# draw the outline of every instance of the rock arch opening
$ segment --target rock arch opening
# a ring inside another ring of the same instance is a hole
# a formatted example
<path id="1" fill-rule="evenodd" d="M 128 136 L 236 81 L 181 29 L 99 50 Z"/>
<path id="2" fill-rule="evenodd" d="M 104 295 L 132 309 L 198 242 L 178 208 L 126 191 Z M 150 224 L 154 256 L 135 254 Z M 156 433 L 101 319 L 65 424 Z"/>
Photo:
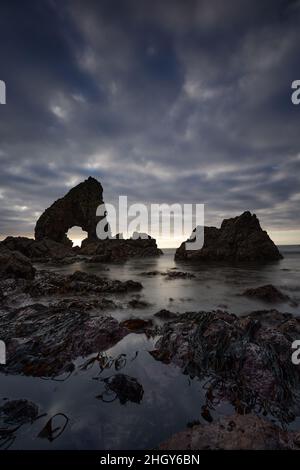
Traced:
<path id="1" fill-rule="evenodd" d="M 73 247 L 78 246 L 80 247 L 82 242 L 86 237 L 87 239 L 88 234 L 86 231 L 82 230 L 82 228 L 78 226 L 72 226 L 74 227 L 70 228 L 66 234 L 67 238 L 73 243 Z"/>

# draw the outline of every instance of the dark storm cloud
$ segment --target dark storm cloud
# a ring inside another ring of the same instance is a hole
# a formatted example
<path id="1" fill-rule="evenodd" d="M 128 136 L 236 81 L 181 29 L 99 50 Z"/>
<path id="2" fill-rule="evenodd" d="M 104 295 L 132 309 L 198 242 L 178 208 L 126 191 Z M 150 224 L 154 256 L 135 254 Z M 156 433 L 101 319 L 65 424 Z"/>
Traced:
<path id="1" fill-rule="evenodd" d="M 32 0 L 27 2 L 12 0 L 0 2 L 1 78 L 7 85 L 7 105 L 0 107 L 0 235 L 24 233 L 31 234 L 37 216 L 48 205 L 73 185 L 91 174 L 102 181 L 106 201 L 114 201 L 117 194 L 127 194 L 133 202 L 205 202 L 207 223 L 219 223 L 220 218 L 237 214 L 247 209 L 257 212 L 265 227 L 272 229 L 295 229 L 299 227 L 300 108 L 291 104 L 291 81 L 300 78 L 299 44 L 300 40 L 300 6 L 298 1 L 267 0 L 257 1 L 230 0 L 218 1 L 171 0 L 81 1 Z"/>

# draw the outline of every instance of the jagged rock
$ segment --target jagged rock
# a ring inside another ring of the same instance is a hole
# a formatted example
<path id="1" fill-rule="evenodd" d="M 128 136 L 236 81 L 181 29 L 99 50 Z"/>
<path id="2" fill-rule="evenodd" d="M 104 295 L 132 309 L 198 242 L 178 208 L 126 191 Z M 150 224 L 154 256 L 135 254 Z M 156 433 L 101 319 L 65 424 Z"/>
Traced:
<path id="1" fill-rule="evenodd" d="M 178 314 L 175 313 L 165 309 L 163 309 L 154 314 L 154 316 L 162 320 L 169 320 L 174 319 L 178 317 Z"/>
<path id="2" fill-rule="evenodd" d="M 153 323 L 151 319 L 149 320 L 145 320 L 136 318 L 132 318 L 124 321 L 120 323 L 120 326 L 129 330 L 137 332 L 144 331 L 149 328 L 153 327 Z"/>
<path id="3" fill-rule="evenodd" d="M 96 211 L 99 205 L 103 203 L 103 189 L 101 185 L 96 179 L 90 177 L 72 189 L 62 198 L 53 203 L 41 216 L 36 223 L 35 232 L 35 236 L 36 240 L 42 240 L 48 238 L 57 242 L 64 243 L 72 246 L 72 242 L 68 239 L 66 234 L 71 227 L 78 226 L 88 233 L 88 239 L 97 239 L 96 232 L 96 226 L 101 218 L 96 215 Z"/>
<path id="4" fill-rule="evenodd" d="M 42 240 L 38 241 L 29 238 L 23 237 L 12 237 L 10 236 L 0 243 L 0 247 L 4 247 L 10 250 L 19 252 L 33 261 L 44 261 L 55 260 L 60 261 L 67 257 L 74 257 L 74 253 L 71 248 L 65 245 L 46 238 Z"/>
<path id="5" fill-rule="evenodd" d="M 284 431 L 274 424 L 267 421 L 255 415 L 240 415 L 236 415 L 223 417 L 218 422 L 210 424 L 192 426 L 191 428 L 178 433 L 173 436 L 159 446 L 159 450 L 299 450 L 298 438 L 296 433 Z"/>
<path id="6" fill-rule="evenodd" d="M 150 305 L 149 303 L 143 300 L 134 298 L 128 302 L 128 306 L 131 308 L 136 309 L 141 309 L 149 307 Z"/>
<path id="7" fill-rule="evenodd" d="M 107 389 L 115 393 L 121 404 L 126 404 L 127 400 L 139 404 L 142 400 L 144 393 L 142 385 L 134 378 L 124 374 L 117 374 L 104 380 Z M 103 395 L 101 395 L 96 398 L 104 399 Z"/>
<path id="8" fill-rule="evenodd" d="M 1 248 L 0 253 L 0 277 L 7 278 L 14 278 L 33 279 L 35 275 L 35 269 L 32 265 L 29 259 L 17 251 L 11 251 L 5 248 Z"/>
<path id="9" fill-rule="evenodd" d="M 130 258 L 140 258 L 156 256 L 160 256 L 163 252 L 157 247 L 156 240 L 151 238 L 147 239 L 110 239 L 94 241 L 87 240 L 87 239 L 82 242 L 82 246 L 80 252 L 83 255 L 88 255 L 97 256 L 98 262 L 104 262 L 125 261 Z"/>
<path id="10" fill-rule="evenodd" d="M 153 270 L 155 271 L 150 271 L 142 272 L 141 275 L 143 276 L 152 277 L 160 275 L 162 275 L 162 272 L 161 272 L 157 270 Z"/>
<path id="11" fill-rule="evenodd" d="M 53 377 L 65 373 L 71 373 L 75 367 L 73 361 L 79 357 L 84 357 L 96 351 L 99 352 L 107 349 L 115 344 L 128 334 L 128 329 L 120 326 L 117 320 L 107 315 L 93 315 L 89 314 L 90 307 L 80 303 L 68 305 L 59 303 L 47 306 L 40 304 L 35 304 L 24 307 L 2 314 L 0 325 L 0 337 L 6 343 L 7 351 L 7 364 L 0 366 L 1 371 L 5 373 L 38 376 Z"/>
<path id="12" fill-rule="evenodd" d="M 266 285 L 255 288 L 249 288 L 241 295 L 251 298 L 262 300 L 266 302 L 273 303 L 287 302 L 291 300 L 288 295 L 284 294 L 278 289 L 272 285 Z"/>
<path id="13" fill-rule="evenodd" d="M 86 311 L 94 310 L 98 311 L 99 310 L 108 310 L 117 308 L 118 306 L 113 300 L 103 297 L 99 299 L 95 298 L 91 298 L 87 300 L 75 299 L 70 299 L 66 298 L 57 302 L 51 304 L 48 306 L 61 309 L 65 308 L 66 309 L 74 309 Z"/>
<path id="14" fill-rule="evenodd" d="M 167 280 L 186 279 L 193 279 L 197 277 L 194 274 L 186 272 L 176 271 L 171 271 L 171 270 L 163 274 Z"/>
<path id="15" fill-rule="evenodd" d="M 155 271 L 142 272 L 141 275 L 146 277 L 152 277 L 160 275 L 165 277 L 166 280 L 185 279 L 193 279 L 197 277 L 194 274 L 186 272 L 169 270 L 166 272 L 161 272 L 157 270 L 153 270 Z"/>
<path id="16" fill-rule="evenodd" d="M 178 248 L 175 255 L 175 259 L 200 262 L 205 261 L 220 261 L 235 262 L 248 261 L 263 262 L 280 260 L 282 257 L 278 249 L 269 237 L 266 231 L 262 230 L 256 215 L 249 212 L 245 212 L 236 218 L 226 219 L 223 221 L 220 229 L 213 227 L 204 227 L 204 246 L 199 250 L 186 250 L 185 242 Z M 193 243 L 191 239 L 188 242 Z"/>
<path id="17" fill-rule="evenodd" d="M 225 400 L 229 401 L 239 413 L 247 412 L 258 406 L 265 412 L 273 415 L 285 423 L 294 419 L 294 415 L 300 407 L 299 398 L 296 391 L 299 386 L 300 378 L 300 369 L 293 365 L 291 359 L 293 335 L 297 336 L 300 326 L 300 320 L 294 317 L 294 323 L 284 328 L 284 317 L 278 317 L 269 323 L 267 315 L 261 312 L 264 322 L 257 320 L 259 316 L 257 311 L 254 317 L 250 315 L 240 318 L 225 312 L 218 311 L 214 312 L 192 312 L 180 315 L 174 320 L 164 325 L 161 331 L 162 336 L 158 341 L 152 355 L 156 359 L 167 363 L 171 362 L 182 368 L 183 372 L 193 377 L 198 376 L 201 380 L 205 377 L 210 386 L 210 394 L 217 401 Z"/>
<path id="18" fill-rule="evenodd" d="M 143 288 L 142 284 L 138 282 L 130 280 L 126 281 L 112 280 L 92 274 L 79 271 L 67 276 L 53 272 L 43 271 L 39 271 L 36 276 L 36 277 L 26 288 L 26 292 L 35 297 L 46 295 L 68 294 L 79 295 L 83 293 L 97 294 L 104 293 L 119 293 L 140 290 Z"/>

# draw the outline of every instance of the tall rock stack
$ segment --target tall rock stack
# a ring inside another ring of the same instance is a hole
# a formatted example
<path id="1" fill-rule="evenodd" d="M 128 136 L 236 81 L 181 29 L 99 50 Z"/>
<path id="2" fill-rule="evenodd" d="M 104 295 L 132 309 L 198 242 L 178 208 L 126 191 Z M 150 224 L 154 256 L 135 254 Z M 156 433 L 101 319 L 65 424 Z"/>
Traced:
<path id="1" fill-rule="evenodd" d="M 98 206 L 103 203 L 103 189 L 101 184 L 96 179 L 89 177 L 88 179 L 71 189 L 64 197 L 57 200 L 41 215 L 36 224 L 35 231 L 35 240 L 42 240 L 46 238 L 61 243 L 68 244 L 72 246 L 72 242 L 68 239 L 66 234 L 71 227 L 78 226 L 88 233 L 88 239 L 93 240 L 97 240 L 96 231 L 96 226 L 101 218 L 96 216 L 96 211 Z"/>
<path id="2" fill-rule="evenodd" d="M 222 222 L 220 229 L 213 227 L 204 227 L 204 244 L 202 248 L 198 250 L 186 250 L 185 242 L 178 248 L 175 255 L 175 259 L 199 262 L 215 261 L 236 262 L 264 262 L 280 260 L 282 256 L 276 246 L 270 238 L 266 231 L 262 230 L 258 219 L 255 215 L 247 211 L 242 214 L 234 218 L 226 219 Z M 187 241 L 192 242 L 192 239 Z"/>

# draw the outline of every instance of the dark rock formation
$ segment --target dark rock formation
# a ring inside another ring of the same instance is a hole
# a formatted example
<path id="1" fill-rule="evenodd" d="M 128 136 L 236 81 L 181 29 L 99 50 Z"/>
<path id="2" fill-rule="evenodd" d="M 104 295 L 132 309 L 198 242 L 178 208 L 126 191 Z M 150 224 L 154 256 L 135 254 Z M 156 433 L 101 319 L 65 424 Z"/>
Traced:
<path id="1" fill-rule="evenodd" d="M 220 229 L 213 227 L 204 227 L 204 246 L 199 250 L 186 250 L 185 242 L 178 248 L 175 255 L 175 259 L 180 260 L 186 260 L 198 262 L 209 261 L 242 262 L 242 261 L 253 262 L 263 262 L 279 260 L 282 256 L 278 249 L 269 237 L 266 231 L 262 231 L 259 221 L 255 215 L 249 212 L 245 212 L 236 218 L 226 219 L 223 221 Z M 193 239 L 188 241 L 193 244 Z"/>
<path id="2" fill-rule="evenodd" d="M 55 295 L 70 294 L 75 295 L 90 294 L 113 293 L 122 293 L 132 291 L 140 290 L 144 287 L 138 282 L 130 280 L 126 281 L 112 280 L 92 274 L 79 271 L 67 276 L 53 272 L 43 271 L 39 271 L 36 276 L 36 277 L 26 288 L 26 292 L 27 292 L 34 297 L 49 295 Z"/>
<path id="3" fill-rule="evenodd" d="M 180 315 L 174 320 L 164 325 L 161 337 L 156 344 L 156 348 L 152 353 L 153 357 L 166 363 L 173 363 L 182 368 L 183 372 L 193 377 L 196 376 L 207 381 L 207 404 L 213 405 L 223 400 L 228 401 L 234 406 L 237 412 L 243 414 L 258 408 L 263 412 L 271 414 L 283 422 L 291 422 L 299 409 L 300 403 L 296 392 L 300 381 L 300 374 L 299 367 L 293 365 L 291 360 L 292 344 L 293 340 L 298 338 L 300 323 L 299 319 L 293 317 L 293 322 L 287 322 L 284 315 L 277 315 L 275 320 L 269 325 L 266 312 L 256 313 L 256 317 L 247 316 L 239 318 L 224 311 L 210 312 L 188 313 Z"/>
<path id="4" fill-rule="evenodd" d="M 154 316 L 162 320 L 170 320 L 174 319 L 178 317 L 178 314 L 175 313 L 165 309 L 163 309 L 154 314 Z"/>
<path id="5" fill-rule="evenodd" d="M 72 189 L 62 198 L 53 203 L 41 216 L 38 220 L 35 229 L 35 236 L 36 240 L 41 240 L 48 238 L 57 242 L 64 243 L 72 245 L 66 234 L 71 227 L 78 226 L 88 233 L 88 239 L 97 239 L 96 232 L 96 227 L 101 217 L 96 217 L 96 211 L 99 205 L 103 203 L 103 190 L 101 184 L 95 179 L 90 177 Z"/>
<path id="6" fill-rule="evenodd" d="M 297 433 L 284 431 L 277 426 L 255 415 L 236 415 L 224 417 L 214 424 L 194 425 L 191 428 L 176 434 L 159 446 L 160 450 L 299 450 L 299 437 Z"/>
<path id="7" fill-rule="evenodd" d="M 102 262 L 125 261 L 130 258 L 140 258 L 158 256 L 162 254 L 162 251 L 157 247 L 156 240 L 151 238 L 145 239 L 129 239 L 116 238 L 99 241 L 91 241 L 87 239 L 82 242 L 82 246 L 79 254 L 96 256 L 97 262 Z"/>
<path id="8" fill-rule="evenodd" d="M 146 308 L 150 306 L 149 302 L 139 299 L 135 298 L 128 302 L 128 307 L 135 309 L 142 309 Z"/>
<path id="9" fill-rule="evenodd" d="M 160 275 L 165 277 L 166 280 L 187 279 L 193 279 L 197 277 L 195 275 L 191 273 L 174 270 L 169 270 L 165 272 L 161 272 L 156 270 L 154 271 L 150 271 L 142 272 L 141 275 L 144 276 L 148 277 L 152 277 Z"/>
<path id="10" fill-rule="evenodd" d="M 146 330 L 152 327 L 153 323 L 151 319 L 149 320 L 145 320 L 136 318 L 132 318 L 124 321 L 120 323 L 120 327 L 121 326 L 131 331 L 137 332 L 141 332 Z"/>
<path id="11" fill-rule="evenodd" d="M 29 238 L 23 237 L 12 237 L 10 236 L 0 243 L 0 247 L 5 247 L 5 248 L 13 251 L 17 251 L 21 253 L 29 258 L 33 261 L 37 261 L 60 260 L 70 257 L 74 257 L 74 253 L 72 249 L 64 244 L 56 242 L 52 240 L 46 238 L 42 240 L 38 241 Z"/>
<path id="12" fill-rule="evenodd" d="M 41 216 L 36 223 L 35 232 L 35 240 L 24 237 L 7 237 L 0 245 L 10 250 L 18 251 L 35 261 L 63 263 L 67 264 L 76 261 L 75 255 L 85 255 L 93 257 L 92 262 L 97 263 L 116 261 L 125 261 L 129 258 L 155 256 L 161 255 L 162 251 L 157 248 L 156 240 L 145 234 L 135 232 L 132 239 L 124 239 L 120 234 L 115 237 L 102 240 L 97 239 L 96 228 L 102 217 L 96 215 L 98 206 L 103 204 L 103 190 L 101 185 L 96 179 L 89 177 L 88 179 L 74 187 L 62 198 L 53 203 Z M 87 232 L 88 236 L 82 243 L 81 248 L 77 247 L 72 248 L 72 242 L 67 237 L 68 230 L 77 225 Z M 107 231 L 109 234 L 109 227 L 107 223 Z"/>
<path id="13" fill-rule="evenodd" d="M 266 285 L 255 288 L 249 288 L 241 295 L 251 298 L 262 300 L 266 302 L 273 303 L 287 302 L 291 300 L 288 295 L 283 294 L 281 291 L 272 285 Z"/>
<path id="14" fill-rule="evenodd" d="M 171 271 L 171 270 L 162 274 L 164 275 L 166 280 L 186 279 L 193 279 L 197 277 L 194 274 L 186 272 L 176 271 Z"/>
<path id="15" fill-rule="evenodd" d="M 16 251 L 11 251 L 1 247 L 0 252 L 0 277 L 10 278 L 14 278 L 33 279 L 35 275 L 35 270 L 30 261 L 27 257 L 23 256 L 20 252 Z"/>
<path id="16" fill-rule="evenodd" d="M 36 376 L 54 377 L 64 373 L 71 373 L 74 369 L 73 359 L 86 356 L 96 351 L 102 351 L 114 345 L 128 333 L 127 329 L 119 325 L 118 321 L 106 315 L 91 316 L 84 304 L 78 305 L 69 305 L 67 309 L 65 305 L 61 304 L 47 306 L 40 304 L 33 304 L 2 315 L 0 326 L 0 337 L 5 341 L 7 348 L 7 364 L 0 367 L 1 371 L 6 373 Z"/>

